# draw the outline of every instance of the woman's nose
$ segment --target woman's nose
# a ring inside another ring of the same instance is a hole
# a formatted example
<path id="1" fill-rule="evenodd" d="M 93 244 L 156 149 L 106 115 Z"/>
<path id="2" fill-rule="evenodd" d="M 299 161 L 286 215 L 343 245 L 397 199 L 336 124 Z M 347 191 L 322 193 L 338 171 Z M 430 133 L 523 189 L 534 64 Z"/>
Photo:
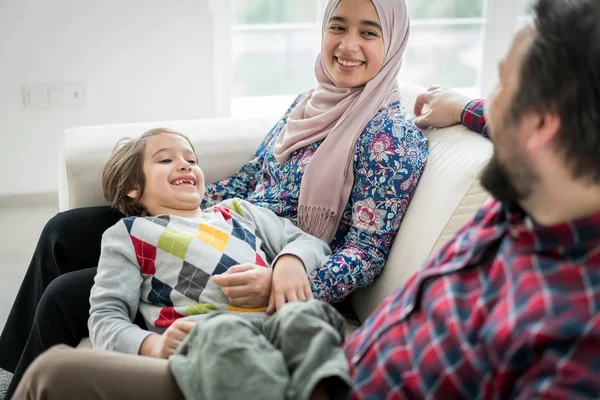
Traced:
<path id="1" fill-rule="evenodd" d="M 343 37 L 340 44 L 340 49 L 342 52 L 351 53 L 358 51 L 359 45 L 358 37 L 354 34 L 353 33 L 349 33 Z"/>

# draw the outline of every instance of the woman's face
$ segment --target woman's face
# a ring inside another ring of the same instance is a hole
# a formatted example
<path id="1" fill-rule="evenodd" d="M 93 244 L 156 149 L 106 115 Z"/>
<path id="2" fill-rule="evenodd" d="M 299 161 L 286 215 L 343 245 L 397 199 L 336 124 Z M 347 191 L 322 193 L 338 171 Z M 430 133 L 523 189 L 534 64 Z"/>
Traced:
<path id="1" fill-rule="evenodd" d="M 323 40 L 322 56 L 327 69 L 337 86 L 347 88 L 359 87 L 364 85 L 378 74 L 383 65 L 385 51 L 381 23 L 374 5 L 371 0 L 340 0 L 331 17 L 327 23 L 327 27 Z"/>

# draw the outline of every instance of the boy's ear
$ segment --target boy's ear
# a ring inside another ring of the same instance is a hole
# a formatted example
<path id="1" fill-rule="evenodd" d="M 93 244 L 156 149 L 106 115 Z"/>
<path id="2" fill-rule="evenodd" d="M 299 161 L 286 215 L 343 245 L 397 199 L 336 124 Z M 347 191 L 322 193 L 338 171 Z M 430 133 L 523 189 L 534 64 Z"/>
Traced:
<path id="1" fill-rule="evenodd" d="M 127 198 L 128 197 L 134 200 L 139 200 L 139 195 L 140 189 L 139 185 L 135 185 L 134 189 L 130 190 L 127 194 Z"/>

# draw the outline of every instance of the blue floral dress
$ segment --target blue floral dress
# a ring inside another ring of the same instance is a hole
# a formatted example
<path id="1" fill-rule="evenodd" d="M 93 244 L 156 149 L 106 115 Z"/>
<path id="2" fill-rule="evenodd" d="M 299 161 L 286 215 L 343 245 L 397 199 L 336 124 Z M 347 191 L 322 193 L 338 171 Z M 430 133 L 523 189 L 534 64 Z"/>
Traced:
<path id="1" fill-rule="evenodd" d="M 427 141 L 420 131 L 410 120 L 401 104 L 397 101 L 377 113 L 357 140 L 354 159 L 354 186 L 336 234 L 331 244 L 333 255 L 325 265 L 310 275 L 313 294 L 316 298 L 329 302 L 337 302 L 344 299 L 357 288 L 370 285 L 380 274 L 391 248 L 394 239 L 421 175 L 428 157 Z M 260 145 L 252 160 L 247 163 L 233 176 L 206 186 L 206 206 L 234 197 L 243 198 L 259 206 L 265 207 L 296 222 L 301 181 L 305 170 L 322 141 L 314 143 L 293 153 L 285 165 L 280 165 L 275 158 L 273 150 L 277 138 L 287 121 L 288 115 L 307 93 L 297 98 L 280 121 L 273 127 Z"/>

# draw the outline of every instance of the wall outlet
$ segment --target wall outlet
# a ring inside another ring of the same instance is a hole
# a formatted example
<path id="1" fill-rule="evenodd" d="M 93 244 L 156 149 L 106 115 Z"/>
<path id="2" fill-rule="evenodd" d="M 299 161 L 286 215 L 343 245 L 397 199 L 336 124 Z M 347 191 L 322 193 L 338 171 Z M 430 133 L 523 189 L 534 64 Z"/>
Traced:
<path id="1" fill-rule="evenodd" d="M 23 99 L 25 108 L 32 109 L 49 109 L 70 108 L 85 107 L 86 99 L 85 84 L 81 83 L 50 83 L 46 84 L 29 84 L 23 86 Z"/>

